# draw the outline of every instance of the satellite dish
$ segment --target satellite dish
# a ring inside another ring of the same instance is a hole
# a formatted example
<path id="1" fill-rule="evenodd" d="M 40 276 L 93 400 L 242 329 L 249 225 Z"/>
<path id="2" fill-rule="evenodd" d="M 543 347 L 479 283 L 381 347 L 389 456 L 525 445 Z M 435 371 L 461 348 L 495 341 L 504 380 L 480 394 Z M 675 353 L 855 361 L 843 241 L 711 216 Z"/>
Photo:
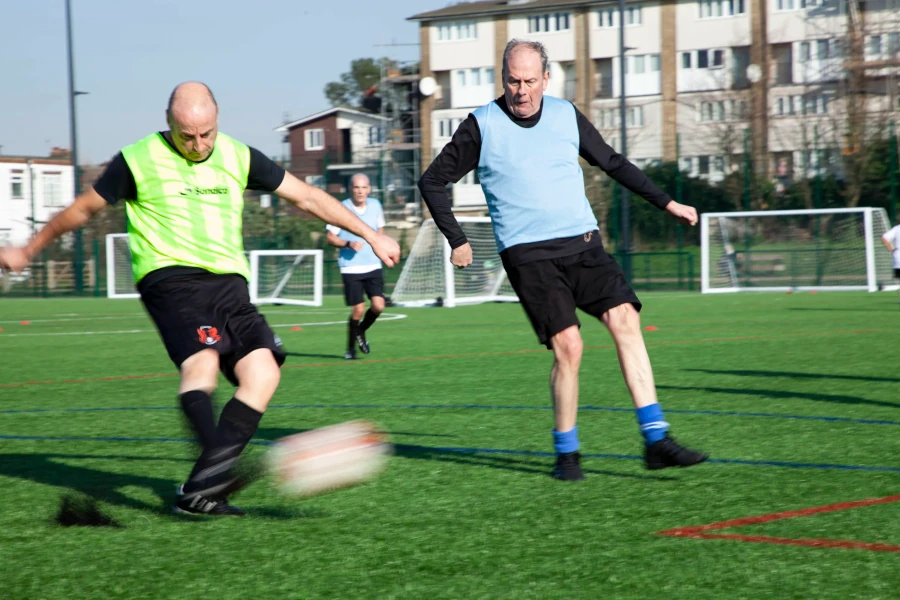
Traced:
<path id="1" fill-rule="evenodd" d="M 429 76 L 422 78 L 419 82 L 419 90 L 423 95 L 427 97 L 432 95 L 436 92 L 437 84 L 435 78 Z"/>
<path id="2" fill-rule="evenodd" d="M 751 64 L 747 67 L 746 72 L 747 78 L 753 83 L 757 83 L 762 77 L 762 70 L 760 66 L 756 64 Z"/>

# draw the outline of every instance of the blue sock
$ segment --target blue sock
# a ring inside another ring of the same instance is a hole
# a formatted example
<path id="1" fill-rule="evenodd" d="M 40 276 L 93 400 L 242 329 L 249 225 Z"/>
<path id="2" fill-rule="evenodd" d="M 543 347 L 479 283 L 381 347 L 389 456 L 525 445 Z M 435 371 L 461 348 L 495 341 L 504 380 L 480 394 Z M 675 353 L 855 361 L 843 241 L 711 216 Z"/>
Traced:
<path id="1" fill-rule="evenodd" d="M 637 417 L 641 432 L 645 440 L 648 445 L 656 442 L 664 438 L 669 428 L 669 424 L 664 419 L 663 412 L 659 403 L 655 403 L 636 410 Z"/>
<path id="2" fill-rule="evenodd" d="M 556 453 L 559 454 L 574 452 L 580 448 L 580 444 L 578 438 L 578 429 L 576 425 L 573 429 L 565 432 L 560 432 L 553 429 L 554 446 Z"/>

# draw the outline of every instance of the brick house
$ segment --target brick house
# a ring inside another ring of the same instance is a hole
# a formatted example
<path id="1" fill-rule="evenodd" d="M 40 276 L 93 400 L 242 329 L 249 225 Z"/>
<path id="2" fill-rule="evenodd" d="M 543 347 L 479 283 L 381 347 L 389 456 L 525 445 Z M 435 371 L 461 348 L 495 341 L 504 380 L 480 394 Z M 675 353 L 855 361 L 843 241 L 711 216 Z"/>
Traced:
<path id="1" fill-rule="evenodd" d="M 370 176 L 374 195 L 379 195 L 379 160 L 383 147 L 388 119 L 377 114 L 350 108 L 336 107 L 279 126 L 275 131 L 285 133 L 290 146 L 290 172 L 307 183 L 326 189 L 329 193 L 340 196 L 348 191 L 350 178 L 353 174 L 363 172 Z"/>

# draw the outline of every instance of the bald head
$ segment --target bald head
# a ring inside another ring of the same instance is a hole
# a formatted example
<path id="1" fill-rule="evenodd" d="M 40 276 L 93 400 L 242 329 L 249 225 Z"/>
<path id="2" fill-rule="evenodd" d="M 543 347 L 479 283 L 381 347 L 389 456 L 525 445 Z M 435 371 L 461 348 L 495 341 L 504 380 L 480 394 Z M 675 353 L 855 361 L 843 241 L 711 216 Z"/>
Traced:
<path id="1" fill-rule="evenodd" d="M 210 155 L 214 147 L 217 128 L 218 107 L 214 96 L 208 86 L 199 82 L 185 82 L 177 86 L 170 95 L 166 116 L 171 132 L 172 141 L 183 156 L 189 160 L 196 162 L 204 160 Z"/>
<path id="2" fill-rule="evenodd" d="M 364 204 L 371 191 L 369 178 L 364 174 L 355 174 L 351 179 L 352 199 L 355 204 L 360 206 Z"/>

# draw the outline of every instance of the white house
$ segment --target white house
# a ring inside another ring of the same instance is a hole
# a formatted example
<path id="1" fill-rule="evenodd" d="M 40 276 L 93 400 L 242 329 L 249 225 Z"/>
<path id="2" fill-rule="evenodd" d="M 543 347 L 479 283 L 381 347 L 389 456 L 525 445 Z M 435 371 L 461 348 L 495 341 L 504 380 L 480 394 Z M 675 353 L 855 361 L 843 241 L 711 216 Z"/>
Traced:
<path id="1" fill-rule="evenodd" d="M 20 244 L 26 242 L 34 231 L 58 212 L 73 202 L 74 198 L 73 168 L 70 161 L 56 158 L 37 157 L 0 156 L 0 246 L 11 244 Z"/>

